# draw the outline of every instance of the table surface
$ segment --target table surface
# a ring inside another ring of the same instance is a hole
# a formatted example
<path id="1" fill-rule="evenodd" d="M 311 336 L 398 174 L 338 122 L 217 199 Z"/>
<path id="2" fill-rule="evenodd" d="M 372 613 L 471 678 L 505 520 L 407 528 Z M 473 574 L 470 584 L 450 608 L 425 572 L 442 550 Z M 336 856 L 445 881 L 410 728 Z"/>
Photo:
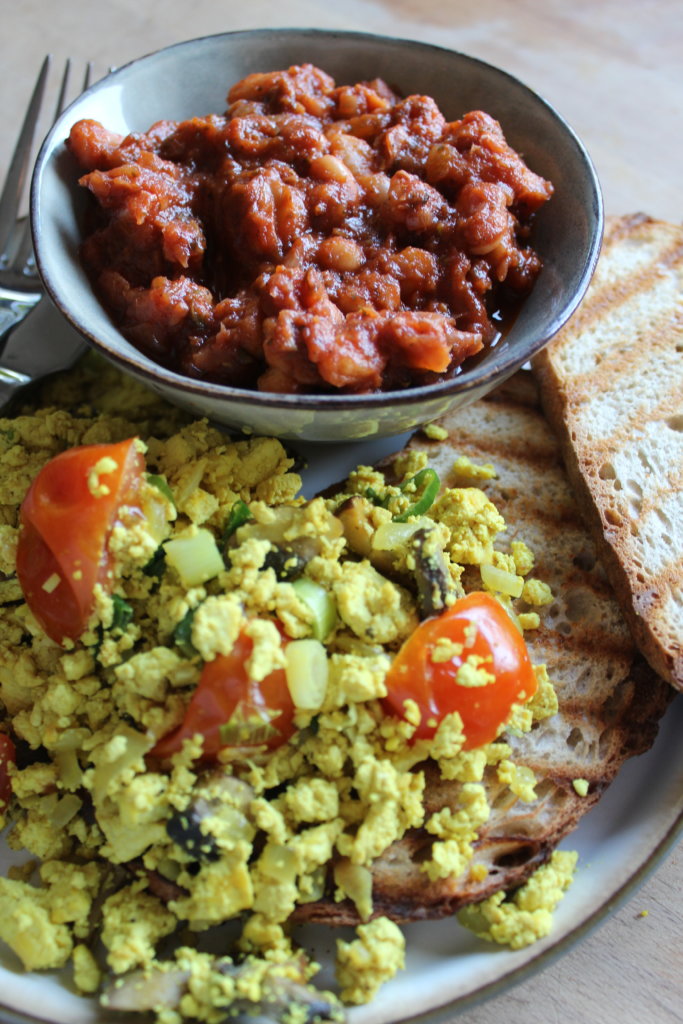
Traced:
<path id="1" fill-rule="evenodd" d="M 608 215 L 642 211 L 669 221 L 682 221 L 683 111 L 683 7 L 679 0 L 481 0 L 348 0 L 343 4 L 320 4 L 312 0 L 251 0 L 247 3 L 225 0 L 110 0 L 105 4 L 66 0 L 47 6 L 43 0 L 18 0 L 4 4 L 0 96 L 5 113 L 0 128 L 0 181 L 8 164 L 24 108 L 44 53 L 53 53 L 55 72 L 69 56 L 76 67 L 91 59 L 97 77 L 131 59 L 186 38 L 235 29 L 296 26 L 361 30 L 437 43 L 491 62 L 519 77 L 557 107 L 582 138 L 597 165 Z M 458 1015 L 459 1024 L 546 1024 L 550 1022 L 622 1024 L 665 1024 L 683 1019 L 683 844 L 678 845 L 627 905 L 555 963 L 506 993 Z"/>

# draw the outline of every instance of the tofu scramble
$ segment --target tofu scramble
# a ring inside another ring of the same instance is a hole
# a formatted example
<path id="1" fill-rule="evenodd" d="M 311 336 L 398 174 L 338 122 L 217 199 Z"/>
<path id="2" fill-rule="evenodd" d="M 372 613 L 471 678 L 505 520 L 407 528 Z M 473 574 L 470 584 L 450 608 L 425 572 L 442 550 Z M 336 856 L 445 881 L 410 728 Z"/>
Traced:
<path id="1" fill-rule="evenodd" d="M 431 880 L 482 870 L 473 860 L 478 830 L 489 815 L 483 771 L 493 768 L 518 800 L 535 799 L 533 773 L 511 761 L 504 730 L 527 729 L 558 706 L 543 666 L 530 666 L 521 635 L 539 621 L 534 611 L 515 614 L 514 599 L 524 594 L 526 608 L 552 600 L 546 585 L 532 577 L 533 554 L 521 543 L 495 548 L 505 522 L 475 483 L 494 469 L 459 463 L 456 477 L 474 486 L 443 487 L 418 455 L 405 456 L 390 483 L 378 470 L 359 466 L 337 495 L 305 501 L 293 460 L 275 439 L 230 440 L 203 421 L 193 422 L 108 369 L 68 374 L 46 398 L 53 403 L 0 423 L 0 820 L 8 846 L 29 853 L 28 862 L 0 880 L 0 936 L 29 972 L 69 967 L 75 989 L 115 1010 L 154 1011 L 159 1022 L 214 1021 L 246 1012 L 292 1021 L 339 1018 L 345 1004 L 366 1003 L 404 964 L 404 938 L 395 921 L 373 914 L 372 864 L 411 829 L 425 827 L 435 838 L 422 867 Z M 558 850 L 510 899 L 502 892 L 460 913 L 461 922 L 482 937 L 518 948 L 548 933 L 552 910 L 571 880 L 576 857 Z M 80 460 L 83 516 L 72 515 L 82 555 L 102 506 L 113 503 L 86 601 L 78 589 L 90 585 L 84 557 L 66 580 L 68 521 L 55 565 L 36 558 L 35 531 L 47 529 L 35 502 L 44 476 L 63 454 Z M 336 992 L 319 992 L 310 983 L 319 965 L 296 945 L 290 922 L 298 910 L 325 897 L 350 903 L 358 921 L 355 938 L 336 941 Z M 446 779 L 462 778 L 462 806 L 427 816 L 423 802 L 427 761 Z M 492 622 L 518 660 L 512 682 L 479 643 Z M 117 474 L 133 466 L 134 485 L 116 489 Z M 473 710 L 484 706 L 484 726 Z"/>

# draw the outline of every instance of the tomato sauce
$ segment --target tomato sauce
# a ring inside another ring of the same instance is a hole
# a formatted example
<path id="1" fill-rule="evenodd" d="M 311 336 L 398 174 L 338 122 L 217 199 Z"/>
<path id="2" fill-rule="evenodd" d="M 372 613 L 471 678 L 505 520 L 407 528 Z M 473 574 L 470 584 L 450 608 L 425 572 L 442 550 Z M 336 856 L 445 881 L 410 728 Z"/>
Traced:
<path id="1" fill-rule="evenodd" d="M 541 263 L 527 243 L 530 217 L 552 195 L 552 185 L 531 171 L 507 143 L 499 123 L 480 110 L 448 123 L 432 98 L 415 95 L 402 98 L 380 80 L 338 86 L 323 70 L 306 65 L 247 77 L 229 90 L 227 113 L 157 123 L 146 133 L 122 137 L 87 119 L 73 125 L 68 144 L 84 173 L 79 182 L 94 195 L 93 224 L 82 246 L 82 260 L 110 314 L 128 339 L 154 360 L 190 377 L 273 392 L 366 392 L 401 388 L 445 378 L 497 336 L 490 309 L 530 291 Z"/>

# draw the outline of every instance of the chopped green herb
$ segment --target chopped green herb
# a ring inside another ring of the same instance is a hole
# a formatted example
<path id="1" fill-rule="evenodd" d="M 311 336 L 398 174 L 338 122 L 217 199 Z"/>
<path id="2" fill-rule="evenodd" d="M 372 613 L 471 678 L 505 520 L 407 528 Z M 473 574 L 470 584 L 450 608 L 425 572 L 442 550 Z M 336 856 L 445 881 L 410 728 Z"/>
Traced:
<path id="1" fill-rule="evenodd" d="M 113 614 L 111 629 L 116 630 L 125 631 L 132 620 L 134 612 L 130 604 L 117 594 L 112 594 Z"/>
<path id="2" fill-rule="evenodd" d="M 367 487 L 363 493 L 364 497 L 375 505 L 386 508 L 390 499 L 390 495 L 381 496 L 373 487 Z"/>
<path id="3" fill-rule="evenodd" d="M 143 573 L 150 577 L 161 578 L 165 572 L 166 564 L 166 556 L 164 547 L 160 545 L 150 560 L 143 568 Z"/>
<path id="4" fill-rule="evenodd" d="M 192 643 L 192 625 L 196 609 L 189 609 L 185 615 L 176 626 L 173 633 L 173 640 L 185 657 L 193 657 L 197 652 Z"/>

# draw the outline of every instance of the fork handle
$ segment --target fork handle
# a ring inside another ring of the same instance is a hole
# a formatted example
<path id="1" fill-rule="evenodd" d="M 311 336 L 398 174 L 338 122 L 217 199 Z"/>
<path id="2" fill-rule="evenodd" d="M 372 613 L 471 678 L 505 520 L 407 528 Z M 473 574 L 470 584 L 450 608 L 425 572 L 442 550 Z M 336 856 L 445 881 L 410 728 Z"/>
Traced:
<path id="1" fill-rule="evenodd" d="M 4 338 L 5 333 L 9 331 L 13 325 L 17 323 L 27 315 L 36 303 L 39 295 L 31 296 L 28 302 L 24 296 L 5 298 L 0 295 L 0 339 Z"/>
<path id="2" fill-rule="evenodd" d="M 21 389 L 31 382 L 31 378 L 22 373 L 16 372 L 6 368 L 0 367 L 0 415 L 11 400 Z"/>

